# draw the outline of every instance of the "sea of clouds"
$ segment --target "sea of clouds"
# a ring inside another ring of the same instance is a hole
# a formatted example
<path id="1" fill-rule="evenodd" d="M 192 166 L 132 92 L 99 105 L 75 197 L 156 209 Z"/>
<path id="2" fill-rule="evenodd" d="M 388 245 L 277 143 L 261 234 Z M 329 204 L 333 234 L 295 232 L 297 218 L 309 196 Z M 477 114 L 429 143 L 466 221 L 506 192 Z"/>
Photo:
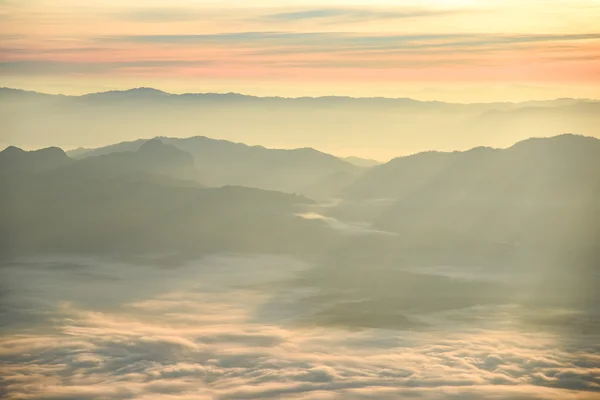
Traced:
<path id="1" fill-rule="evenodd" d="M 442 311 L 422 316 L 428 328 L 407 330 L 332 327 L 309 322 L 310 316 L 326 305 L 301 300 L 318 295 L 319 288 L 289 283 L 313 265 L 287 256 L 261 255 L 220 255 L 172 266 L 82 258 L 26 259 L 0 266 L 0 318 L 2 322 L 0 345 L 0 397 L 8 399 L 309 399 L 600 399 L 600 336 L 593 334 L 572 334 L 522 327 L 511 322 L 516 309 L 514 305 L 476 305 L 463 309 Z"/>

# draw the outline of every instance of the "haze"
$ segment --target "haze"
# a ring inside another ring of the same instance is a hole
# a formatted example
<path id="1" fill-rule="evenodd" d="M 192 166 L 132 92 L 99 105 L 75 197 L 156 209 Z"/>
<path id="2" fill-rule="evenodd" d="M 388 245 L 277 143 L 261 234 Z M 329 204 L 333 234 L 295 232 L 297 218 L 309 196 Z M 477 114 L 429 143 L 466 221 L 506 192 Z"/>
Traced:
<path id="1" fill-rule="evenodd" d="M 600 60 L 600 2 L 591 0 L 455 1 L 239 1 L 88 1 L 0 1 L 0 399 L 221 400 L 276 399 L 306 400 L 429 399 L 600 400 Z"/>

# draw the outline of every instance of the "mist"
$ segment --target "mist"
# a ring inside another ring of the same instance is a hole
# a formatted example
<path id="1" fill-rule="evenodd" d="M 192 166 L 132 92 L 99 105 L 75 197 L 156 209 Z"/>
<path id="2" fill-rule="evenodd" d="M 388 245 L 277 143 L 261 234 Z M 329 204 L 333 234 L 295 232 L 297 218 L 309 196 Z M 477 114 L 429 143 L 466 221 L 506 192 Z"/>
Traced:
<path id="1" fill-rule="evenodd" d="M 600 400 L 600 0 L 403 0 L 105 1 L 0 0 L 0 400 Z"/>
<path id="2" fill-rule="evenodd" d="M 313 275 L 321 269 L 312 263 L 288 256 L 256 255 L 221 255 L 199 258 L 170 268 L 147 259 L 142 265 L 103 258 L 72 257 L 30 258 L 2 266 L 3 322 L 0 354 L 7 397 L 30 398 L 198 398 L 215 399 L 282 398 L 300 399 L 329 398 L 382 399 L 403 397 L 432 398 L 481 398 L 514 399 L 594 398 L 598 376 L 597 324 L 584 330 L 574 324 L 581 310 L 535 308 L 523 305 L 533 277 L 509 276 L 507 280 L 475 272 L 463 277 L 428 269 L 411 272 L 400 270 L 386 272 L 386 285 L 398 295 L 385 294 L 359 271 L 348 271 L 344 274 L 349 282 L 359 273 L 362 286 L 344 285 Z M 450 303 L 442 298 L 450 293 L 464 302 Z M 401 293 L 409 289 L 410 299 Z"/>
<path id="3" fill-rule="evenodd" d="M 479 147 L 464 151 L 428 151 L 379 163 L 359 158 L 344 159 L 311 148 L 274 149 L 201 136 L 166 136 L 123 141 L 103 147 L 65 151 L 58 146 L 29 151 L 11 145 L 0 153 L 0 333 L 0 359 L 3 371 L 2 397 L 9 399 L 394 399 L 398 398 L 453 399 L 594 399 L 600 390 L 600 271 L 600 139 L 570 134 L 522 140 L 503 148 Z M 96 115 L 109 113 L 109 121 L 94 127 L 122 139 L 141 133 L 134 110 L 122 111 L 127 123 L 116 131 L 107 127 L 117 120 L 110 102 L 84 106 Z M 64 114 L 42 107 L 66 131 L 47 140 L 59 140 L 96 121 Z M 152 105 L 138 105 L 149 118 L 155 111 Z M 27 129 L 33 141 L 38 133 L 28 123 L 17 129 Z M 85 129 L 77 140 L 84 144 L 91 133 Z M 79 124 L 66 124 L 65 119 L 79 118 Z M 215 128 L 204 121 L 202 131 Z"/>
<path id="4" fill-rule="evenodd" d="M 5 128 L 0 137 L 0 147 L 13 145 L 30 149 L 57 146 L 70 150 L 82 147 L 100 147 L 119 142 L 159 136 L 178 137 L 204 136 L 272 148 L 288 149 L 310 147 L 339 156 L 356 156 L 385 162 L 394 157 L 432 150 L 444 151 L 465 150 L 479 146 L 508 147 L 516 142 L 533 137 L 549 137 L 571 132 L 600 138 L 600 103 L 594 100 L 570 99 L 508 103 L 457 104 L 431 101 L 425 102 L 405 99 L 329 97 L 311 98 L 265 98 L 233 94 L 191 94 L 175 95 L 147 88 L 99 93 L 80 96 L 59 96 L 3 89 L 0 95 L 0 117 Z"/>

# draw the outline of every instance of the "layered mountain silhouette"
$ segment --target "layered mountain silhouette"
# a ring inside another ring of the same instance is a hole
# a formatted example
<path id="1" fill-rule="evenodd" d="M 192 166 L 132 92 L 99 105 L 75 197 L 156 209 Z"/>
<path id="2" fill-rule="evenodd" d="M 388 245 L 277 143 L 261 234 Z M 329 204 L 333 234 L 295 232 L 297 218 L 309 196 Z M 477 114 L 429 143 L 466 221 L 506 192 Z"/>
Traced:
<path id="1" fill-rule="evenodd" d="M 37 172 L 51 169 L 67 165 L 69 165 L 72 161 L 62 149 L 55 147 L 48 148 L 32 151 L 26 151 L 14 146 L 10 146 L 0 152 L 0 174 L 4 173 L 23 172 Z"/>
<path id="2" fill-rule="evenodd" d="M 307 252 L 306 245 L 318 250 L 326 233 L 324 224 L 296 217 L 297 212 L 313 202 L 304 197 L 251 188 L 228 186 L 220 188 L 207 188 L 162 176 L 155 176 L 135 170 L 129 173 L 110 171 L 98 166 L 99 160 L 94 160 L 93 167 L 84 160 L 67 166 L 31 173 L 13 171 L 0 175 L 0 252 L 2 258 L 42 254 L 89 254 L 123 256 L 150 254 L 156 255 L 175 254 L 179 257 L 192 257 L 215 252 Z M 118 162 L 130 169 L 131 161 L 119 152 Z M 130 153 L 135 160 L 137 153 Z"/>
<path id="3" fill-rule="evenodd" d="M 236 185 L 253 187 L 290 193 L 297 193 L 319 199 L 328 198 L 335 195 L 340 189 L 349 184 L 361 174 L 362 168 L 328 154 L 309 148 L 294 149 L 292 150 L 270 149 L 260 146 L 249 146 L 244 144 L 198 136 L 184 139 L 160 137 L 149 141 L 142 139 L 130 142 L 125 142 L 101 148 L 88 150 L 80 149 L 69 153 L 74 157 L 85 160 L 107 157 L 120 157 L 127 152 L 139 152 L 151 143 L 159 142 L 192 155 L 194 164 L 202 183 L 211 186 Z"/>
<path id="4" fill-rule="evenodd" d="M 353 165 L 311 149 L 273 150 L 199 137 L 186 139 L 160 138 L 121 143 L 107 148 L 79 152 L 74 160 L 57 148 L 28 152 L 12 147 L 0 152 L 0 204 L 3 254 L 38 254 L 48 252 L 137 254 L 151 252 L 193 254 L 217 251 L 293 252 L 305 256 L 331 254 L 333 266 L 347 260 L 352 265 L 368 260 L 379 265 L 454 263 L 517 266 L 535 259 L 537 263 L 587 265 L 597 262 L 600 239 L 600 139 L 573 135 L 562 136 L 524 140 L 507 149 L 477 148 L 463 152 L 427 152 L 399 158 L 367 170 L 357 178 Z M 268 185 L 283 186 L 287 182 L 321 182 L 312 190 L 342 195 L 342 203 L 321 207 L 303 196 L 259 189 Z M 217 176 L 223 184 L 243 183 L 254 188 L 233 186 L 211 187 Z M 309 210 L 323 212 L 324 217 L 298 217 Z"/>
<path id="5" fill-rule="evenodd" d="M 145 174 L 158 177 L 168 177 L 176 179 L 198 181 L 198 175 L 194 165 L 194 157 L 188 153 L 168 144 L 163 143 L 160 139 L 153 139 L 143 143 L 134 151 L 120 151 L 92 156 L 76 161 L 73 170 L 84 170 L 88 173 L 107 174 Z"/>
<path id="6" fill-rule="evenodd" d="M 328 152 L 342 152 L 362 157 L 383 159 L 435 149 L 442 151 L 464 150 L 483 145 L 507 147 L 518 141 L 537 136 L 550 137 L 569 131 L 600 138 L 600 101 L 580 99 L 563 99 L 517 103 L 491 103 L 459 104 L 417 101 L 412 99 L 330 97 L 302 98 L 258 97 L 231 93 L 222 94 L 206 93 L 171 94 L 150 87 L 77 96 L 51 95 L 5 88 L 0 90 L 0 118 L 3 122 L 4 132 L 0 146 L 16 145 L 27 148 L 43 146 L 59 146 L 63 148 L 97 147 L 123 141 L 132 141 L 140 137 L 148 138 L 166 136 L 189 137 L 203 135 L 235 142 L 259 144 L 272 148 L 301 148 L 309 146 Z"/>
<path id="7" fill-rule="evenodd" d="M 346 198 L 374 209 L 374 204 L 380 204 L 375 213 L 371 209 L 370 218 L 375 226 L 398 233 L 405 242 L 424 247 L 445 247 L 450 251 L 464 254 L 485 250 L 486 246 L 505 249 L 510 252 L 518 251 L 551 254 L 578 259 L 597 260 L 600 240 L 600 139 L 573 135 L 562 135 L 554 138 L 524 140 L 507 149 L 476 148 L 469 151 L 448 153 L 430 152 L 395 159 L 384 165 L 372 168 L 346 190 Z"/>
<path id="8" fill-rule="evenodd" d="M 382 164 L 382 163 L 376 160 L 362 158 L 360 157 L 351 156 L 349 157 L 342 158 L 346 161 L 357 166 L 364 167 L 370 167 Z"/>

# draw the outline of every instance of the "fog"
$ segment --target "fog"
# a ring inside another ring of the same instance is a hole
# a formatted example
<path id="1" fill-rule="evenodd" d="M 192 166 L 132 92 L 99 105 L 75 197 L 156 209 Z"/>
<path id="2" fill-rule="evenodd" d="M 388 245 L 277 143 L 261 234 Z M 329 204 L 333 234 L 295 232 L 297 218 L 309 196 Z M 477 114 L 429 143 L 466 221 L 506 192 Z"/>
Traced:
<path id="1" fill-rule="evenodd" d="M 67 149 L 105 146 L 113 143 L 157 136 L 187 137 L 200 135 L 272 148 L 293 148 L 310 147 L 340 156 L 357 156 L 385 161 L 395 157 L 430 150 L 448 151 L 469 149 L 478 146 L 507 147 L 518 141 L 532 137 L 546 137 L 569 133 L 600 137 L 600 106 L 598 101 L 569 99 L 549 101 L 515 103 L 457 104 L 438 102 L 423 102 L 406 99 L 327 97 L 315 98 L 263 98 L 233 94 L 195 94 L 173 95 L 151 89 L 142 89 L 120 92 L 109 92 L 79 96 L 46 95 L 2 89 L 0 115 L 5 127 L 0 138 L 0 146 L 14 145 L 26 148 L 57 146 Z"/>
<path id="2" fill-rule="evenodd" d="M 598 337 L 582 332 L 572 333 L 567 325 L 556 330 L 527 319 L 531 310 L 513 302 L 515 287 L 507 286 L 506 302 L 479 305 L 479 298 L 464 307 L 440 307 L 436 310 L 414 312 L 400 303 L 394 308 L 395 319 L 411 320 L 408 328 L 361 328 L 322 320 L 328 309 L 345 304 L 343 298 L 304 276 L 316 266 L 289 256 L 223 254 L 192 260 L 178 266 L 166 268 L 151 262 L 132 264 L 113 260 L 77 257 L 59 258 L 32 258 L 2 265 L 3 331 L 0 347 L 6 398 L 57 398 L 98 399 L 161 398 L 228 399 L 270 398 L 311 399 L 482 398 L 517 399 L 596 398 L 599 374 Z M 487 277 L 471 272 L 468 277 L 428 270 L 419 274 L 452 275 L 451 283 L 490 281 Z M 569 309 L 535 313 L 537 318 L 563 318 L 571 315 Z M 356 318 L 361 306 L 349 306 L 335 315 Z M 425 295 L 435 300 L 434 289 Z"/>
<path id="3" fill-rule="evenodd" d="M 263 99 L 234 96 L 173 96 L 146 90 L 78 97 L 58 97 L 4 90 L 3 127 L 10 145 L 0 152 L 0 397 L 8 399 L 495 399 L 598 399 L 600 389 L 600 139 L 596 138 L 597 102 L 561 100 L 545 103 L 458 105 L 375 99 Z M 358 157 L 393 158 L 381 163 L 361 158 L 341 158 L 320 150 L 330 147 L 343 152 L 369 144 Z M 467 115 L 485 120 L 471 132 L 448 122 Z M 534 114 L 546 122 L 535 129 L 520 124 Z M 486 128 L 489 116 L 502 135 Z M 562 122 L 580 133 L 564 134 Z M 65 151 L 62 147 L 96 146 L 103 146 Z"/>

